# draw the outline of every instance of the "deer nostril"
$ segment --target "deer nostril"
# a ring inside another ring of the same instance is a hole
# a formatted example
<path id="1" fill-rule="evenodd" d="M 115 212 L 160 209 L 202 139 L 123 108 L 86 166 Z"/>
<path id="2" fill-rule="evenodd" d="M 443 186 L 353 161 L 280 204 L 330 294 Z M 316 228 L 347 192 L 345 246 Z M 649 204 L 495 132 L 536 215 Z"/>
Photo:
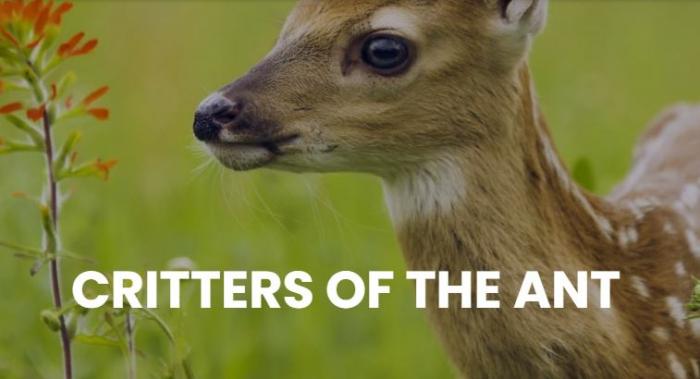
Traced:
<path id="1" fill-rule="evenodd" d="M 223 126 L 227 125 L 233 122 L 240 114 L 242 110 L 242 106 L 240 102 L 233 103 L 228 103 L 223 106 L 219 107 L 213 111 L 211 116 L 213 121 Z"/>
<path id="2" fill-rule="evenodd" d="M 201 141 L 210 142 L 218 139 L 220 133 L 223 128 L 229 127 L 236 122 L 243 110 L 243 103 L 240 101 L 233 101 L 217 93 L 206 99 L 200 106 L 195 115 L 195 120 L 193 128 L 195 136 Z"/>

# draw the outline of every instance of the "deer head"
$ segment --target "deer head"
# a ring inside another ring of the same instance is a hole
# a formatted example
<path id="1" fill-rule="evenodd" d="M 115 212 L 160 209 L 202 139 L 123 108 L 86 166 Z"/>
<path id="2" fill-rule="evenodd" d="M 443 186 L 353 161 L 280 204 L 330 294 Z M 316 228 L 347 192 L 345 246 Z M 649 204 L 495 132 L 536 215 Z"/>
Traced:
<path id="1" fill-rule="evenodd" d="M 302 0 L 292 12 L 273 51 L 244 77 L 214 93 L 201 104 L 195 116 L 194 133 L 225 166 L 239 171 L 266 166 L 291 171 L 358 171 L 383 177 L 390 210 L 408 266 L 418 270 L 458 272 L 467 269 L 501 269 L 500 294 L 505 298 L 518 292 L 517 276 L 527 270 L 546 271 L 609 268 L 622 270 L 622 288 L 613 293 L 616 310 L 584 310 L 549 313 L 534 309 L 517 312 L 507 308 L 495 313 L 467 312 L 457 307 L 442 310 L 429 300 L 429 314 L 455 365 L 465 377 L 667 377 L 686 378 L 691 371 L 700 378 L 697 343 L 700 323 L 686 324 L 681 300 L 691 287 L 689 271 L 696 270 L 699 249 L 692 215 L 697 213 L 697 160 L 688 152 L 697 150 L 697 111 L 674 111 L 654 126 L 642 145 L 634 172 L 613 198 L 633 205 L 617 204 L 582 191 L 569 176 L 554 149 L 532 91 L 526 60 L 531 41 L 546 23 L 547 0 Z M 676 233 L 677 225 L 685 225 L 686 233 Z M 646 198 L 657 193 L 663 201 Z M 647 209 L 638 204 L 659 204 Z"/>
<path id="2" fill-rule="evenodd" d="M 544 26 L 547 0 L 368 0 L 351 2 L 340 0 L 301 0 L 290 16 L 274 49 L 246 75 L 208 97 L 196 112 L 194 133 L 225 166 L 239 171 L 266 166 L 277 169 L 300 172 L 357 171 L 387 177 L 461 149 L 478 149 L 513 134 L 504 118 L 508 117 L 515 101 L 512 90 L 532 39 Z"/>

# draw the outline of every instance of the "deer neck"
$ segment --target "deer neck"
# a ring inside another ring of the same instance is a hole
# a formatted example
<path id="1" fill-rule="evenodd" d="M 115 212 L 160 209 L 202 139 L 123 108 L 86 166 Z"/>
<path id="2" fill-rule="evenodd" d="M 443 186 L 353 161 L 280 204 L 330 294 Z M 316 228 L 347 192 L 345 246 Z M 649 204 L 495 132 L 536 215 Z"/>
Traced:
<path id="1" fill-rule="evenodd" d="M 613 223 L 611 206 L 601 199 L 587 193 L 575 184 L 558 157 L 546 125 L 540 113 L 532 87 L 528 69 L 525 65 L 514 80 L 515 93 L 504 94 L 505 110 L 494 122 L 501 125 L 493 127 L 504 131 L 499 138 L 485 139 L 485 145 L 448 151 L 433 160 L 384 180 L 388 206 L 409 266 L 414 269 L 485 269 L 522 271 L 529 268 L 556 269 L 572 265 L 582 270 L 596 265 L 596 248 L 609 242 L 608 250 L 615 247 L 612 238 Z M 588 246 L 592 240 L 597 246 Z"/>
<path id="2" fill-rule="evenodd" d="M 545 287 L 551 288 L 551 272 L 561 270 L 569 273 L 606 268 L 600 254 L 612 254 L 615 244 L 611 237 L 614 212 L 609 204 L 581 190 L 569 176 L 555 151 L 532 90 L 528 68 L 523 66 L 510 87 L 518 90 L 503 95 L 505 111 L 491 122 L 504 133 L 492 141 L 486 138 L 483 145 L 451 151 L 421 166 L 384 180 L 387 203 L 408 265 L 411 270 L 448 271 L 459 281 L 459 271 L 500 271 L 499 294 L 502 309 L 474 311 L 459 309 L 452 304 L 450 310 L 438 310 L 435 283 L 428 286 L 428 307 L 432 320 L 458 367 L 478 377 L 479 368 L 486 373 L 498 373 L 504 377 L 529 373 L 541 377 L 563 375 L 565 368 L 557 366 L 541 347 L 548 346 L 557 354 L 590 361 L 582 367 L 606 367 L 615 363 L 599 361 L 605 359 L 561 342 L 573 339 L 590 340 L 590 346 L 599 345 L 613 357 L 616 351 L 624 351 L 625 337 L 614 312 L 572 310 L 548 317 L 546 311 L 512 309 L 525 271 L 540 271 Z M 573 324 L 609 329 L 595 332 L 569 334 Z M 489 351 L 483 346 L 473 349 L 474 341 L 491 341 L 488 346 L 503 346 L 503 351 Z M 519 350 L 517 354 L 510 354 L 507 349 Z M 606 341 L 616 341 L 617 349 Z M 521 362 L 512 357 L 524 357 Z"/>

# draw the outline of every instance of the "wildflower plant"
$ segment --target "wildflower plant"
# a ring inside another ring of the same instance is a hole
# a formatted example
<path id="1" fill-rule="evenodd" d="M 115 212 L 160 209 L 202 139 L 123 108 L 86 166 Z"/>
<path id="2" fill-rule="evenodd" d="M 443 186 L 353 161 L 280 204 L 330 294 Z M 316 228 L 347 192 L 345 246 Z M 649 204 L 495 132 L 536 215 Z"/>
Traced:
<path id="1" fill-rule="evenodd" d="M 163 332 L 175 353 L 171 363 L 163 363 L 161 377 L 194 377 L 188 358 L 169 327 L 155 312 L 143 309 L 115 309 L 111 303 L 99 310 L 90 312 L 78 306 L 74 300 L 65 300 L 61 290 L 60 262 L 67 259 L 91 261 L 63 248 L 60 232 L 60 218 L 61 204 L 66 198 L 61 192 L 61 184 L 67 180 L 86 177 L 95 177 L 106 181 L 118 161 L 97 159 L 80 162 L 76 149 L 81 137 L 80 131 L 69 131 L 64 141 L 56 141 L 55 131 L 69 120 L 84 118 L 96 122 L 108 120 L 110 110 L 97 104 L 110 91 L 106 85 L 86 94 L 75 94 L 76 74 L 70 71 L 63 73 L 60 69 L 66 61 L 90 54 L 98 45 L 97 39 L 88 39 L 83 31 L 63 40 L 60 33 L 63 16 L 74 7 L 70 2 L 56 3 L 52 0 L 0 0 L 0 156 L 11 154 L 33 154 L 43 158 L 45 171 L 41 172 L 45 184 L 42 196 L 34 197 L 22 192 L 14 193 L 14 197 L 28 200 L 38 208 L 43 232 L 43 245 L 39 247 L 25 246 L 0 239 L 0 247 L 14 252 L 17 257 L 32 260 L 31 274 L 36 275 L 43 267 L 47 267 L 54 306 L 40 312 L 40 318 L 50 330 L 59 334 L 63 355 L 64 379 L 73 379 L 73 361 L 71 343 L 76 342 L 92 345 L 113 347 L 121 350 L 126 359 L 127 378 L 136 379 L 136 358 L 145 354 L 137 350 L 135 342 L 135 331 L 137 320 L 151 321 Z M 5 127 L 14 129 L 19 138 L 4 138 Z M 89 315 L 93 316 L 93 327 L 89 331 L 84 321 Z M 105 288 L 94 291 L 107 294 L 112 292 Z"/>
<path id="2" fill-rule="evenodd" d="M 72 311 L 75 307 L 64 300 L 61 289 L 60 261 L 67 258 L 83 259 L 64 250 L 61 243 L 59 218 L 62 198 L 60 190 L 62 181 L 74 178 L 92 176 L 106 179 L 117 161 L 97 159 L 80 163 L 76 151 L 81 133 L 73 130 L 62 143 L 55 140 L 55 129 L 71 119 L 85 117 L 98 121 L 109 119 L 109 109 L 95 105 L 109 91 L 108 87 L 101 87 L 77 99 L 72 93 L 76 75 L 71 72 L 61 74 L 58 69 L 68 60 L 90 54 L 98 45 L 97 39 L 86 39 L 85 33 L 79 33 L 64 41 L 60 34 L 63 17 L 74 6 L 69 2 L 6 0 L 0 2 L 0 100 L 0 127 L 12 127 L 21 138 L 13 139 L 0 137 L 0 155 L 25 153 L 43 156 L 45 185 L 42 197 L 35 199 L 20 192 L 14 196 L 31 200 L 38 207 L 43 229 L 43 247 L 22 246 L 8 241 L 0 241 L 0 246 L 15 251 L 17 256 L 35 260 L 31 273 L 36 274 L 43 266 L 47 266 L 54 307 L 41 313 L 41 317 L 50 328 L 59 333 L 63 354 L 64 378 L 73 378 L 71 341 L 76 331 L 76 321 Z"/>

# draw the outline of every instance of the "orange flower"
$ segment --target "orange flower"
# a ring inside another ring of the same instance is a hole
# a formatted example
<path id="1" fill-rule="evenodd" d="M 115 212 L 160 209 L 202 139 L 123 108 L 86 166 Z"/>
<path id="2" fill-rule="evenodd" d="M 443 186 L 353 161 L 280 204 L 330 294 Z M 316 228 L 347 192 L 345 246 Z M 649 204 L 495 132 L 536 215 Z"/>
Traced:
<path id="1" fill-rule="evenodd" d="M 6 39 L 13 45 L 16 47 L 19 47 L 19 43 L 15 37 L 7 31 L 1 26 L 0 27 L 0 34 Z"/>
<path id="2" fill-rule="evenodd" d="M 43 34 L 49 20 L 50 14 L 50 9 L 52 5 L 52 2 L 49 2 L 41 11 L 38 16 L 34 24 L 34 32 L 38 35 Z"/>
<path id="3" fill-rule="evenodd" d="M 98 44 L 98 40 L 96 39 L 92 39 L 85 43 L 80 49 L 72 51 L 69 56 L 75 57 L 76 56 L 80 56 L 88 54 L 94 50 L 97 46 Z"/>
<path id="4" fill-rule="evenodd" d="M 114 160 L 106 161 L 104 162 L 100 160 L 102 159 L 98 159 L 95 163 L 95 167 L 98 171 L 98 175 L 105 181 L 109 179 L 109 174 L 111 169 L 112 169 L 117 165 L 118 161 Z"/>
<path id="5" fill-rule="evenodd" d="M 73 57 L 78 56 L 85 55 L 93 51 L 97 47 L 98 43 L 98 39 L 92 39 L 88 41 L 80 47 L 77 46 L 81 42 L 86 33 L 80 32 L 64 43 L 59 46 L 58 53 L 60 57 L 65 58 Z"/>
<path id="6" fill-rule="evenodd" d="M 68 56 L 73 50 L 80 41 L 84 38 L 85 34 L 84 32 L 80 32 L 72 37 L 66 42 L 60 45 L 58 51 L 59 56 L 64 57 Z"/>
<path id="7" fill-rule="evenodd" d="M 6 0 L 0 4 L 0 22 L 6 22 L 21 21 L 26 23 L 33 24 L 35 33 L 40 35 L 47 25 L 60 25 L 63 15 L 73 8 L 73 4 L 69 2 L 60 3 L 53 11 L 54 1 L 51 0 L 45 3 L 44 0 L 34 0 L 26 3 L 21 0 Z"/>
<path id="8" fill-rule="evenodd" d="M 11 196 L 17 199 L 24 199 L 28 198 L 28 195 L 26 193 L 22 192 L 14 192 L 10 194 L 12 195 Z"/>
<path id="9" fill-rule="evenodd" d="M 82 102 L 82 105 L 88 107 L 105 95 L 109 90 L 109 86 L 104 86 L 89 94 Z"/>
<path id="10" fill-rule="evenodd" d="M 43 39 L 46 29 L 52 26 L 56 27 L 60 25 L 64 14 L 73 8 L 73 4 L 69 2 L 62 2 L 54 9 L 54 0 L 45 1 L 41 0 L 23 1 L 25 0 L 0 0 L 0 34 L 15 47 L 20 47 L 18 41 L 30 40 L 27 47 L 32 49 L 39 45 Z M 22 35 L 15 35 L 19 32 Z M 14 35 L 9 31 L 14 31 Z M 26 26 L 32 26 L 28 29 Z"/>
<path id="11" fill-rule="evenodd" d="M 13 19 L 20 15 L 22 11 L 23 7 L 23 2 L 20 0 L 8 0 L 3 2 L 0 9 L 0 13 L 2 16 L 0 20 Z"/>
<path id="12" fill-rule="evenodd" d="M 31 108 L 26 111 L 27 117 L 28 118 L 32 121 L 36 122 L 42 119 L 43 119 L 45 111 L 45 105 L 43 104 L 36 108 Z"/>
<path id="13" fill-rule="evenodd" d="M 42 34 L 36 38 L 26 46 L 28 47 L 26 48 L 33 49 L 40 44 L 43 39 L 44 39 L 45 35 Z"/>
<path id="14" fill-rule="evenodd" d="M 59 25 L 62 21 L 62 16 L 73 8 L 73 4 L 69 2 L 63 2 L 65 3 L 61 3 L 51 15 L 50 20 L 51 23 L 55 25 Z"/>
<path id="15" fill-rule="evenodd" d="M 108 109 L 106 108 L 94 108 L 88 110 L 87 113 L 92 116 L 98 120 L 103 121 L 108 119 L 110 114 Z"/>
<path id="16" fill-rule="evenodd" d="M 0 115 L 6 115 L 17 111 L 22 109 L 23 105 L 19 102 L 13 102 L 0 107 Z"/>
<path id="17" fill-rule="evenodd" d="M 33 22 L 42 9 L 42 0 L 34 0 L 27 4 L 24 8 L 22 12 L 22 20 Z"/>

